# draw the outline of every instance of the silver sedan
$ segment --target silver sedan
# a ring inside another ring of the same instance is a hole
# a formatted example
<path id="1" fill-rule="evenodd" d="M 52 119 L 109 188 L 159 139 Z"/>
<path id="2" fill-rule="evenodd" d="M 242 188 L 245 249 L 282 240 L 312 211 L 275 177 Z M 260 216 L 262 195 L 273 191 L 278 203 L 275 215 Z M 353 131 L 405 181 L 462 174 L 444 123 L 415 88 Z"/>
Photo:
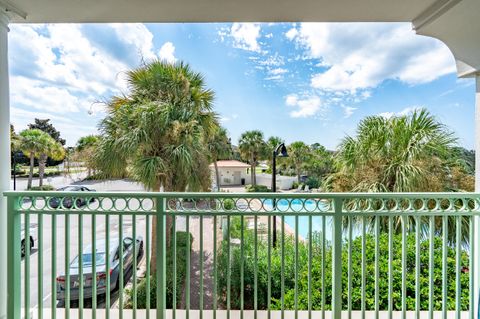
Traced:
<path id="1" fill-rule="evenodd" d="M 110 246 L 108 255 L 105 248 L 105 240 L 96 243 L 96 253 L 95 257 L 96 269 L 96 294 L 101 295 L 107 293 L 106 280 L 108 271 L 110 275 L 110 285 L 109 290 L 112 291 L 119 288 L 120 282 L 120 249 L 118 238 L 109 240 Z M 130 237 L 123 237 L 123 274 L 125 281 L 127 275 L 131 270 L 135 271 L 137 264 L 143 256 L 144 250 L 142 237 L 138 236 L 136 240 L 136 245 L 137 255 L 134 259 L 134 240 Z M 92 264 L 93 258 L 91 246 L 87 246 L 82 254 L 83 274 L 83 290 L 84 298 L 91 298 L 93 294 L 93 275 Z M 77 300 L 80 298 L 79 293 L 80 280 L 79 275 L 79 256 L 76 256 L 69 266 L 70 282 L 70 300 Z M 57 294 L 56 299 L 62 301 L 66 300 L 66 295 L 65 274 L 62 274 L 56 278 L 57 286 Z M 109 257 L 109 270 L 106 269 L 106 261 Z"/>

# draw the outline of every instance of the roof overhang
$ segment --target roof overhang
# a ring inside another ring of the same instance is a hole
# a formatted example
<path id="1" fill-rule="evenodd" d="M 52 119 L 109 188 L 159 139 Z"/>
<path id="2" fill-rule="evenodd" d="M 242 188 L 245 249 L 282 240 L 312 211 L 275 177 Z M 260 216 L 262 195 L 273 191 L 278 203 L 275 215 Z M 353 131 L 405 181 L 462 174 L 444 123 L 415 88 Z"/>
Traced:
<path id="1" fill-rule="evenodd" d="M 134 0 L 61 0 L 0 0 L 0 6 L 9 12 L 13 23 L 77 23 L 150 22 L 412 22 L 415 30 L 419 34 L 436 38 L 442 41 L 450 48 L 456 59 L 459 76 L 470 76 L 480 71 L 480 18 L 480 0 L 307 0 Z"/>

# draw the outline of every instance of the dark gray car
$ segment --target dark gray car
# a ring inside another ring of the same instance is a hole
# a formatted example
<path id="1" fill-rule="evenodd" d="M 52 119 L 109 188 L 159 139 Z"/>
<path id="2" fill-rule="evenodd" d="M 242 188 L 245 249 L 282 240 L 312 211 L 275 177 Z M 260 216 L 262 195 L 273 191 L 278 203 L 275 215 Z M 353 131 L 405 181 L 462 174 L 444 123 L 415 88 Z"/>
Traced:
<path id="1" fill-rule="evenodd" d="M 110 239 L 110 250 L 107 255 L 105 248 L 105 240 L 98 241 L 96 244 L 96 295 L 105 294 L 107 290 L 106 283 L 106 277 L 107 271 L 110 273 L 110 291 L 119 288 L 120 268 L 120 252 L 119 239 Z M 134 247 L 132 237 L 125 236 L 123 239 L 123 267 L 124 281 L 132 270 L 136 272 L 136 266 L 142 257 L 144 252 L 143 243 L 143 237 L 137 236 L 136 243 L 137 255 L 134 259 Z M 93 294 L 92 265 L 92 246 L 87 246 L 82 254 L 83 266 L 84 298 L 91 298 Z M 69 266 L 70 282 L 70 300 L 79 300 L 79 288 L 80 284 L 79 271 L 79 256 L 76 256 Z M 57 295 L 55 299 L 65 301 L 65 274 L 61 274 L 57 279 Z M 110 269 L 106 270 L 106 258 L 109 258 Z"/>
<path id="2" fill-rule="evenodd" d="M 80 208 L 87 205 L 87 204 L 95 201 L 95 198 L 78 198 L 66 197 L 68 196 L 62 198 L 54 197 L 48 199 L 48 203 L 51 208 L 55 209 L 61 206 L 68 209 L 75 207 Z M 95 192 L 96 190 L 80 185 L 72 185 L 57 189 L 57 191 L 68 192 Z M 75 201 L 75 206 L 74 204 Z"/>

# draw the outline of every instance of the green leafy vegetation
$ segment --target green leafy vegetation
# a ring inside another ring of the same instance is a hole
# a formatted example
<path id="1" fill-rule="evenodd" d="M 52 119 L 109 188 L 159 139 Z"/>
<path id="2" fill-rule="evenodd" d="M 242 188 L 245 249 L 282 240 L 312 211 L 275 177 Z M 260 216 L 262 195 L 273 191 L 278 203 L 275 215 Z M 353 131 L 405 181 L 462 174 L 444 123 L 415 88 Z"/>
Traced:
<path id="1" fill-rule="evenodd" d="M 190 240 L 190 248 L 193 238 L 190 233 L 184 232 L 176 232 L 176 292 L 177 308 L 181 302 L 183 289 L 185 280 L 186 268 L 186 257 L 189 252 L 187 252 L 187 241 Z M 167 277 L 167 294 L 166 298 L 167 302 L 167 308 L 171 309 L 173 305 L 173 264 L 172 251 L 170 248 L 167 252 L 166 258 L 167 270 L 166 269 Z M 147 286 L 146 279 L 142 279 L 137 286 L 137 309 L 146 309 L 147 293 Z M 150 278 L 150 307 L 155 310 L 156 307 L 156 277 L 154 273 Z M 133 290 L 126 291 L 128 299 L 125 306 L 127 308 L 132 308 L 133 294 Z"/>
<path id="2" fill-rule="evenodd" d="M 270 192 L 271 190 L 267 186 L 261 185 L 247 185 L 245 188 L 247 192 Z"/>
<path id="3" fill-rule="evenodd" d="M 40 186 L 34 186 L 29 190 L 34 191 L 54 191 L 55 189 L 56 188 L 51 185 L 44 185 Z"/>
<path id="4" fill-rule="evenodd" d="M 329 189 L 338 192 L 404 192 L 473 191 L 473 179 L 466 169 L 464 157 L 458 152 L 457 141 L 452 132 L 425 109 L 420 109 L 408 115 L 389 118 L 378 116 L 370 116 L 361 121 L 358 126 L 356 136 L 344 138 L 335 157 L 338 171 L 329 177 Z"/>
<path id="5" fill-rule="evenodd" d="M 402 271 L 402 234 L 393 234 L 393 260 L 392 264 L 393 274 L 393 310 L 401 310 L 401 281 L 402 273 L 406 275 L 406 304 L 408 310 L 415 310 L 415 235 L 411 232 L 407 237 L 407 269 Z M 331 309 L 332 280 L 331 276 L 332 262 L 332 250 L 330 242 L 325 242 L 325 268 L 322 267 L 322 245 L 320 233 L 314 233 L 312 241 L 312 308 L 320 311 L 322 302 L 322 274 L 324 275 L 326 308 Z M 244 229 L 244 287 L 245 309 L 253 309 L 255 261 L 254 256 L 254 235 L 252 231 Z M 294 310 L 295 280 L 295 242 L 292 236 L 286 236 L 284 260 L 285 264 L 285 309 Z M 382 233 L 379 239 L 379 296 L 380 310 L 388 310 L 388 234 Z M 362 241 L 360 236 L 352 240 L 352 306 L 354 310 L 361 310 L 361 279 Z M 265 238 L 259 238 L 258 247 L 258 309 L 267 309 L 268 277 L 267 245 Z M 366 310 L 374 310 L 375 284 L 374 277 L 375 239 L 371 234 L 365 237 L 366 247 L 366 278 L 365 295 Z M 299 241 L 298 306 L 300 310 L 308 310 L 308 241 Z M 281 238 L 277 247 L 271 250 L 271 276 L 272 309 L 281 309 Z M 240 309 L 241 275 L 241 252 L 239 246 L 232 245 L 230 271 L 232 309 Z M 434 286 L 434 310 L 442 310 L 442 288 L 445 283 L 442 282 L 442 236 L 436 236 L 434 240 L 434 266 L 433 270 Z M 429 240 L 421 240 L 420 263 L 421 310 L 428 310 L 429 282 Z M 229 266 L 227 255 L 227 241 L 223 241 L 219 249 L 218 266 L 219 303 L 226 305 L 227 270 Z M 448 309 L 455 310 L 455 253 L 454 246 L 448 246 L 447 251 L 448 279 L 447 283 Z M 466 311 L 469 306 L 468 296 L 469 286 L 468 254 L 464 249 L 461 254 L 461 308 Z M 342 266 L 343 308 L 346 309 L 349 292 L 347 288 L 348 254 L 348 243 L 344 242 L 343 247 Z M 240 217 L 232 220 L 232 237 L 240 238 Z"/>

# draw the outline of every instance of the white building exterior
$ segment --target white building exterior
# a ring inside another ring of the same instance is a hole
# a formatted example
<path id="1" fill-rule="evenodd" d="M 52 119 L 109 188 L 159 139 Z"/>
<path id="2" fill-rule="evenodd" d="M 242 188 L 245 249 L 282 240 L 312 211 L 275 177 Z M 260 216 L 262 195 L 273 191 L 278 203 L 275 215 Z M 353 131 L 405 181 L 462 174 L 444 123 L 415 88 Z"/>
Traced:
<path id="1" fill-rule="evenodd" d="M 217 165 L 219 173 L 220 187 L 225 186 L 234 186 L 250 184 L 250 176 L 247 171 L 250 167 L 250 165 L 239 161 L 233 160 L 220 160 L 222 161 L 217 161 Z M 213 162 L 210 166 L 212 175 L 212 179 L 214 186 L 216 183 L 215 168 Z"/>

